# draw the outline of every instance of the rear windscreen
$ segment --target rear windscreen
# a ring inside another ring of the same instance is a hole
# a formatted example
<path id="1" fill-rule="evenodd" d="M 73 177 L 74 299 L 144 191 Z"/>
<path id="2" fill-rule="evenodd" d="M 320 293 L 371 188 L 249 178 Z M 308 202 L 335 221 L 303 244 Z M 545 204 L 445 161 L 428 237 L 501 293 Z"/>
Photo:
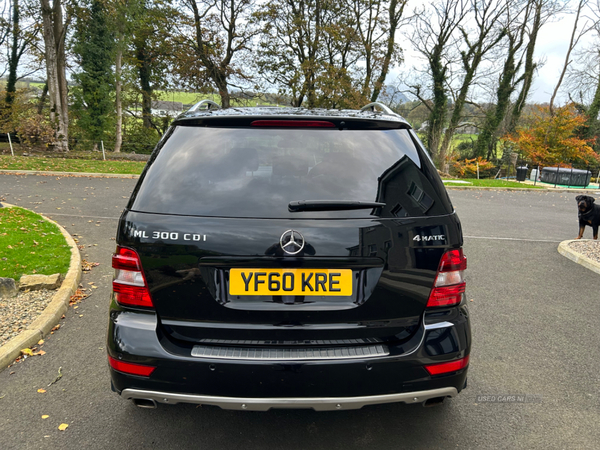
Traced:
<path id="1" fill-rule="evenodd" d="M 180 126 L 175 128 L 151 163 L 137 191 L 131 209 L 144 212 L 223 217 L 285 218 L 372 217 L 402 217 L 446 213 L 429 181 L 421 169 L 421 158 L 407 129 L 375 130 L 228 128 L 216 128 Z M 381 202 L 387 205 L 374 209 L 335 211 L 288 212 L 289 202 L 311 200 Z"/>

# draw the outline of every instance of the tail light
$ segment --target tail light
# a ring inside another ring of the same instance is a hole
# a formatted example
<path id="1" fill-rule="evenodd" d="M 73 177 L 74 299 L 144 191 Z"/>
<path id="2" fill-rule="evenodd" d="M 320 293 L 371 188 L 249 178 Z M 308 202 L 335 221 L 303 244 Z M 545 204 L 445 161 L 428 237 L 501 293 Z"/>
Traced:
<path id="1" fill-rule="evenodd" d="M 117 302 L 122 305 L 129 306 L 147 307 L 152 308 L 154 307 L 142 269 L 141 262 L 139 256 L 135 250 L 118 246 L 115 253 L 112 258 L 112 266 L 115 271 L 113 281 L 113 290 Z"/>
<path id="2" fill-rule="evenodd" d="M 108 356 L 109 364 L 114 370 L 124 373 L 134 375 L 140 376 L 149 377 L 156 368 L 157 367 L 125 362 L 124 362 Z"/>
<path id="3" fill-rule="evenodd" d="M 458 360 L 448 362 L 429 365 L 426 365 L 425 368 L 429 373 L 431 375 L 438 375 L 457 371 L 462 369 L 468 366 L 469 362 L 469 356 L 467 356 Z"/>
<path id="4" fill-rule="evenodd" d="M 460 303 L 466 286 L 463 274 L 467 267 L 467 261 L 462 249 L 455 249 L 444 253 L 440 262 L 435 281 L 428 300 L 427 307 L 440 307 L 453 306 Z"/>

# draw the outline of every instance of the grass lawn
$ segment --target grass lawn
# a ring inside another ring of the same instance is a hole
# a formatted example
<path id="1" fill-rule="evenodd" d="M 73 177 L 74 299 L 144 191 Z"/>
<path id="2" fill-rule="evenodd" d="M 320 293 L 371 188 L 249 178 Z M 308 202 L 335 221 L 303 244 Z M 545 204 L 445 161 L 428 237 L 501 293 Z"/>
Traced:
<path id="1" fill-rule="evenodd" d="M 22 274 L 39 274 L 50 275 L 56 273 L 66 274 L 69 267 L 71 253 L 70 248 L 60 231 L 55 225 L 48 222 L 39 215 L 18 207 L 0 208 L 0 277 L 9 277 L 18 281 Z"/>
<path id="2" fill-rule="evenodd" d="M 25 157 L 5 155 L 0 155 L 0 169 L 9 170 L 26 170 L 49 171 L 74 172 L 104 173 L 127 174 L 140 174 L 145 166 L 145 162 L 135 161 L 108 161 L 59 158 L 33 157 Z"/>
<path id="3" fill-rule="evenodd" d="M 445 186 L 465 186 L 488 187 L 505 187 L 518 188 L 537 189 L 541 189 L 544 187 L 530 185 L 528 184 L 511 181 L 496 179 L 462 179 L 458 180 L 445 180 Z M 465 181 L 471 183 L 469 186 L 463 183 L 452 183 L 452 181 Z"/>

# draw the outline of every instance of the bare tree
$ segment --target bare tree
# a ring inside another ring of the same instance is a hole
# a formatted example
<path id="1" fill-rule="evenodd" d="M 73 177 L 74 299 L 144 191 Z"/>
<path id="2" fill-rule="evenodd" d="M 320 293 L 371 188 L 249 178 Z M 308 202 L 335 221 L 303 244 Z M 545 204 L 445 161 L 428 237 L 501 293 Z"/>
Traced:
<path id="1" fill-rule="evenodd" d="M 461 52 L 462 74 L 462 80 L 455 99 L 449 123 L 445 131 L 440 150 L 440 155 L 446 155 L 452 138 L 463 117 L 463 110 L 468 94 L 471 89 L 480 65 L 487 56 L 489 52 L 495 48 L 506 35 L 506 30 L 500 24 L 500 19 L 505 15 L 508 5 L 504 0 L 471 0 L 470 15 L 474 26 L 472 30 L 462 25 L 459 27 L 462 37 L 463 50 Z"/>
<path id="2" fill-rule="evenodd" d="M 211 84 L 216 87 L 221 98 L 221 104 L 224 109 L 231 106 L 231 87 L 235 86 L 235 82 L 250 79 L 249 75 L 246 71 L 248 64 L 244 64 L 244 57 L 248 56 L 251 50 L 251 44 L 258 31 L 252 16 L 256 7 L 255 0 L 182 0 L 183 5 L 188 8 L 192 15 L 193 40 L 188 38 L 185 31 L 180 34 L 180 38 L 183 52 L 187 47 L 192 49 L 194 58 L 189 61 L 192 66 L 199 63 L 203 66 L 203 71 L 191 70 L 182 70 L 180 74 L 189 81 L 201 86 Z M 200 80 L 192 81 L 197 75 L 202 75 Z"/>
<path id="3" fill-rule="evenodd" d="M 21 59 L 24 54 L 33 44 L 37 38 L 38 31 L 34 23 L 23 24 L 20 0 L 12 0 L 9 9 L 9 14 L 11 18 L 7 28 L 10 36 L 10 49 L 7 60 L 8 74 L 6 88 L 6 104 L 9 105 L 13 102 L 16 91 L 16 84 L 19 78 L 18 71 Z M 22 77 L 28 74 L 21 74 Z"/>
<path id="4" fill-rule="evenodd" d="M 534 53 L 537 42 L 538 33 L 541 28 L 547 21 L 561 10 L 564 6 L 561 1 L 553 0 L 528 0 L 532 11 L 532 21 L 528 25 L 528 40 L 524 60 L 523 73 L 518 80 L 521 84 L 521 89 L 513 106 L 508 125 L 508 131 L 513 131 L 516 127 L 526 103 L 538 64 L 534 59 Z"/>
<path id="5" fill-rule="evenodd" d="M 274 0 L 266 3 L 259 14 L 263 27 L 257 62 L 259 73 L 270 83 L 279 87 L 282 91 L 292 96 L 292 106 L 301 106 L 306 99 L 309 107 L 315 107 L 317 100 L 316 88 L 317 82 L 317 77 L 321 69 L 324 57 L 322 50 L 322 44 L 325 32 L 324 20 L 327 4 L 325 0 Z"/>
<path id="6" fill-rule="evenodd" d="M 576 52 L 575 64 L 568 69 L 567 84 L 573 95 L 569 94 L 570 99 L 575 102 L 580 110 L 587 115 L 586 126 L 582 134 L 589 139 L 593 139 L 595 143 L 594 147 L 596 151 L 600 153 L 600 122 L 598 118 L 600 111 L 600 0 L 593 3 L 588 3 L 586 18 L 591 24 L 590 31 L 594 32 L 592 43 L 587 47 Z"/>
<path id="7" fill-rule="evenodd" d="M 527 36 L 527 26 L 532 10 L 531 5 L 527 4 L 524 8 L 515 1 L 509 5 L 503 25 L 507 39 L 507 45 L 503 52 L 504 59 L 497 83 L 497 88 L 495 94 L 495 100 L 491 107 L 486 113 L 485 118 L 475 145 L 475 155 L 490 159 L 495 152 L 498 130 L 509 109 L 511 98 L 517 87 L 517 75 L 522 64 L 520 55 Z"/>
<path id="8" fill-rule="evenodd" d="M 414 31 L 410 39 L 416 49 L 427 61 L 427 67 L 425 71 L 426 84 L 414 83 L 410 86 L 412 92 L 430 111 L 427 130 L 427 144 L 434 160 L 439 166 L 445 163 L 446 155 L 441 150 L 441 139 L 448 110 L 448 83 L 452 63 L 456 57 L 453 50 L 459 37 L 456 32 L 468 13 L 468 9 L 465 0 L 445 0 L 439 3 L 433 3 L 427 8 L 415 11 Z M 431 99 L 427 98 L 430 92 Z"/>
<path id="9" fill-rule="evenodd" d="M 581 12 L 588 2 L 587 0 L 579 0 L 576 11 L 576 14 L 572 32 L 563 67 L 549 103 L 549 110 L 551 115 L 554 115 L 554 102 L 560 87 L 563 81 L 569 65 L 571 62 L 571 54 L 581 37 L 590 29 L 584 24 L 582 29 L 580 29 L 578 34 L 577 30 Z"/>
<path id="10" fill-rule="evenodd" d="M 348 7 L 351 11 L 356 29 L 356 34 L 361 47 L 360 54 L 360 59 L 364 64 L 364 73 L 362 85 L 362 95 L 366 98 L 370 97 L 371 101 L 376 101 L 385 82 L 391 63 L 400 60 L 401 52 L 396 42 L 396 32 L 400 26 L 407 0 L 348 0 Z"/>

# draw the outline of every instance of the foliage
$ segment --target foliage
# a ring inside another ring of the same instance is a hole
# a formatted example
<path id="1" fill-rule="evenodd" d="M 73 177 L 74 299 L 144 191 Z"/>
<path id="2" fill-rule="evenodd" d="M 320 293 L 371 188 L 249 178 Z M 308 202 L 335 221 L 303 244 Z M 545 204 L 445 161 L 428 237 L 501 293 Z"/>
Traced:
<path id="1" fill-rule="evenodd" d="M 125 117 L 123 127 L 123 140 L 122 151 L 127 152 L 134 152 L 138 154 L 150 154 L 160 139 L 160 135 L 155 128 L 145 128 L 140 120 L 135 117 Z M 160 120 L 171 120 L 167 118 L 157 118 Z M 162 124 L 166 130 L 166 123 Z"/>
<path id="2" fill-rule="evenodd" d="M 54 130 L 46 117 L 40 114 L 34 113 L 32 112 L 21 119 L 16 127 L 17 132 L 21 141 L 21 144 L 28 148 L 32 148 L 36 146 L 43 146 L 47 147 L 50 143 L 54 141 Z"/>
<path id="3" fill-rule="evenodd" d="M 78 84 L 79 89 L 74 90 L 75 104 L 73 112 L 77 119 L 78 128 L 82 131 L 85 138 L 96 145 L 104 138 L 104 134 L 114 113 L 112 96 L 113 88 L 113 78 L 111 70 L 114 44 L 114 34 L 110 30 L 106 14 L 101 0 L 88 0 L 80 6 L 75 36 L 74 50 L 78 57 L 81 72 L 75 74 L 74 78 Z"/>
<path id="4" fill-rule="evenodd" d="M 30 93 L 26 90 L 18 90 L 12 96 L 9 104 L 3 92 L 0 92 L 0 112 L 0 132 L 17 133 L 23 146 L 27 148 L 32 148 L 38 146 L 45 146 L 54 140 L 54 131 L 47 117 L 38 113 L 30 100 Z"/>
<path id="5" fill-rule="evenodd" d="M 255 16 L 262 26 L 255 64 L 258 72 L 265 82 L 278 88 L 280 94 L 291 97 L 293 106 L 322 107 L 331 108 L 363 106 L 370 101 L 376 100 L 385 82 L 390 65 L 402 61 L 402 51 L 395 42 L 395 32 L 399 26 L 406 2 L 401 0 L 347 0 L 339 2 L 332 2 L 325 0 L 308 0 L 300 2 L 293 0 L 265 1 Z"/>
<path id="6" fill-rule="evenodd" d="M 480 176 L 488 176 L 489 171 L 495 168 L 495 165 L 491 162 L 479 157 L 471 159 L 467 159 L 460 161 L 455 161 L 452 166 L 454 170 L 459 177 L 469 177 L 477 175 L 478 168 Z"/>
<path id="7" fill-rule="evenodd" d="M 10 277 L 18 280 L 24 274 L 43 274 L 48 275 L 56 273 L 66 274 L 70 261 L 70 249 L 60 231 L 55 225 L 45 220 L 39 215 L 21 208 L 12 207 L 0 209 L 0 253 L 3 257 L 0 261 L 0 277 Z"/>
<path id="8" fill-rule="evenodd" d="M 551 115 L 547 106 L 536 106 L 524 125 L 517 127 L 515 133 L 504 136 L 507 141 L 516 145 L 525 156 L 535 164 L 546 165 L 555 165 L 561 163 L 588 163 L 600 161 L 600 156 L 594 152 L 590 145 L 590 140 L 583 139 L 577 136 L 577 130 L 585 124 L 586 120 L 585 116 L 578 114 L 573 104 L 569 104 L 555 109 L 555 115 Z"/>

